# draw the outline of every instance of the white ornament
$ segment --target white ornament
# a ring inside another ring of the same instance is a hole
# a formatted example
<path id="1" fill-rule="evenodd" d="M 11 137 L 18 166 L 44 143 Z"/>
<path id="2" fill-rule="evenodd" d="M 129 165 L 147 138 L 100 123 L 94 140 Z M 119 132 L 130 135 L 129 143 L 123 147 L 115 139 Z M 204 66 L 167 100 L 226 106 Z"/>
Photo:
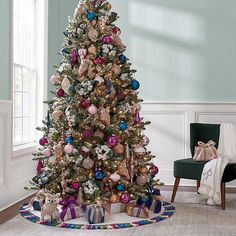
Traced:
<path id="1" fill-rule="evenodd" d="M 61 86 L 63 90 L 67 93 L 68 93 L 70 86 L 71 85 L 69 79 L 66 77 L 65 77 L 62 82 Z"/>
<path id="2" fill-rule="evenodd" d="M 121 179 L 120 175 L 119 175 L 116 173 L 112 174 L 111 174 L 109 178 L 114 182 L 116 183 L 117 182 Z"/>

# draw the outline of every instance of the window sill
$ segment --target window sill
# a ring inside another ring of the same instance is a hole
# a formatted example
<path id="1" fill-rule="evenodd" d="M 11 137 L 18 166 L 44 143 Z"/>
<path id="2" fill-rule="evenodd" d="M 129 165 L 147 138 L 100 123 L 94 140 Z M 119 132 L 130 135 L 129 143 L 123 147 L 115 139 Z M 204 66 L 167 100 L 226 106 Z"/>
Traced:
<path id="1" fill-rule="evenodd" d="M 14 158 L 21 156 L 29 155 L 36 151 L 37 150 L 37 146 L 35 142 L 33 143 L 22 145 L 18 147 L 13 147 L 13 151 L 12 156 Z"/>

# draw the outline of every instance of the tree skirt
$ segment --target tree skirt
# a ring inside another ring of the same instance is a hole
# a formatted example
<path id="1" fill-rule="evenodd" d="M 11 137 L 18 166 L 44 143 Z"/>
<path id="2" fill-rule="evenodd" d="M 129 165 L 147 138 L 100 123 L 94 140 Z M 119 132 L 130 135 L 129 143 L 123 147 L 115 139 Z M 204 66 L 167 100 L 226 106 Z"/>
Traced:
<path id="1" fill-rule="evenodd" d="M 162 211 L 158 214 L 154 214 L 151 210 L 150 213 L 150 218 L 146 219 L 128 216 L 126 213 L 122 213 L 110 215 L 110 214 L 106 212 L 105 217 L 105 222 L 98 224 L 88 224 L 86 218 L 82 217 L 64 222 L 58 222 L 56 221 L 52 222 L 48 222 L 40 223 L 40 211 L 35 211 L 31 209 L 24 209 L 22 205 L 19 211 L 22 216 L 28 220 L 32 222 L 40 224 L 54 227 L 74 229 L 96 230 L 97 229 L 118 229 L 136 227 L 150 224 L 158 222 L 165 220 L 169 218 L 173 215 L 175 211 L 175 207 L 168 202 L 164 202 Z"/>

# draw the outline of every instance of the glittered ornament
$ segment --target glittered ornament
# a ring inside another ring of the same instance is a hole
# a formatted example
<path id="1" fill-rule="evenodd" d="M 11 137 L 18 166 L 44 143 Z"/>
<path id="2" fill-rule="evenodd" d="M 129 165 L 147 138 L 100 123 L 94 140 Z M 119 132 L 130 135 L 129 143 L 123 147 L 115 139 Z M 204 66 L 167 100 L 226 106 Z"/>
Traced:
<path id="1" fill-rule="evenodd" d="M 83 130 L 82 134 L 82 138 L 85 139 L 90 139 L 93 135 L 93 131 L 90 129 L 86 129 L 84 130 Z"/>
<path id="2" fill-rule="evenodd" d="M 97 39 L 99 34 L 98 34 L 97 30 L 93 29 L 90 29 L 88 33 L 88 37 L 91 41 L 96 42 Z"/>
<path id="3" fill-rule="evenodd" d="M 92 12 L 88 12 L 86 16 L 89 21 L 91 21 L 95 19 L 95 14 Z"/>
<path id="4" fill-rule="evenodd" d="M 148 182 L 148 178 L 147 175 L 138 175 L 136 179 L 137 184 L 141 186 L 143 186 Z"/>
<path id="5" fill-rule="evenodd" d="M 84 159 L 82 163 L 83 167 L 88 170 L 91 170 L 93 168 L 94 164 L 94 160 L 88 157 Z"/>
<path id="6" fill-rule="evenodd" d="M 157 166 L 153 164 L 150 168 L 149 170 L 151 175 L 154 176 L 159 172 L 159 170 Z"/>
<path id="7" fill-rule="evenodd" d="M 102 40 L 103 42 L 103 44 L 112 44 L 112 40 L 111 36 L 107 35 L 105 35 Z"/>
<path id="8" fill-rule="evenodd" d="M 150 142 L 149 138 L 146 136 L 144 136 L 142 141 L 142 145 L 145 146 L 147 146 Z"/>
<path id="9" fill-rule="evenodd" d="M 96 55 L 97 50 L 95 46 L 93 45 L 91 45 L 88 49 L 89 54 L 94 55 Z"/>
<path id="10" fill-rule="evenodd" d="M 120 56 L 118 57 L 121 64 L 125 64 L 127 61 L 127 59 L 125 55 L 121 54 L 122 55 L 118 55 Z"/>
<path id="11" fill-rule="evenodd" d="M 84 109 L 87 109 L 90 105 L 88 101 L 89 100 L 82 100 L 80 104 L 80 107 Z"/>
<path id="12" fill-rule="evenodd" d="M 98 170 L 96 171 L 95 172 L 95 179 L 99 181 L 101 181 L 104 177 L 105 176 L 103 171 L 102 170 Z"/>
<path id="13" fill-rule="evenodd" d="M 131 88 L 134 90 L 138 90 L 140 86 L 140 84 L 137 80 L 133 79 L 131 82 Z"/>
<path id="14" fill-rule="evenodd" d="M 87 108 L 87 109 L 89 113 L 89 114 L 94 115 L 96 114 L 98 110 L 96 106 L 93 104 L 92 105 Z"/>
<path id="15" fill-rule="evenodd" d="M 112 174 L 111 174 L 109 178 L 115 183 L 119 181 L 121 178 L 121 176 L 116 173 Z"/>
<path id="16" fill-rule="evenodd" d="M 43 153 L 44 153 L 44 157 L 49 158 L 52 156 L 52 151 L 49 149 L 45 149 Z"/>
<path id="17" fill-rule="evenodd" d="M 57 90 L 57 96 L 59 97 L 63 97 L 64 95 L 64 90 L 61 88 Z"/>
<path id="18" fill-rule="evenodd" d="M 71 144 L 67 144 L 64 148 L 65 153 L 68 154 L 72 154 L 74 150 L 73 146 Z"/>
<path id="19" fill-rule="evenodd" d="M 63 112 L 59 110 L 54 110 L 52 114 L 52 118 L 55 120 L 59 119 L 63 114 Z"/>
<path id="20" fill-rule="evenodd" d="M 119 199 L 120 202 L 126 204 L 130 202 L 131 200 L 130 194 L 126 192 L 124 193 L 122 193 Z"/>
<path id="21" fill-rule="evenodd" d="M 68 144 L 72 144 L 74 140 L 72 137 L 68 137 L 66 138 L 65 139 L 65 143 Z"/>
<path id="22" fill-rule="evenodd" d="M 58 75 L 52 75 L 50 79 L 52 84 L 54 84 L 54 85 L 59 83 L 60 81 L 60 76 Z"/>
<path id="23" fill-rule="evenodd" d="M 78 53 L 81 59 L 85 59 L 85 58 L 87 55 L 87 49 L 83 48 L 80 48 L 78 51 Z"/>
<path id="24" fill-rule="evenodd" d="M 117 35 L 121 34 L 121 31 L 119 27 L 115 26 L 114 28 L 113 26 L 112 33 L 116 35 L 119 34 Z"/>
<path id="25" fill-rule="evenodd" d="M 78 62 L 78 54 L 77 49 L 73 49 L 71 53 L 71 61 L 72 65 L 76 65 Z"/>
<path id="26" fill-rule="evenodd" d="M 116 190 L 120 192 L 125 190 L 125 186 L 121 183 L 118 183 L 115 188 L 116 188 Z"/>
<path id="27" fill-rule="evenodd" d="M 41 160 L 39 160 L 37 166 L 37 174 L 40 175 L 42 174 L 43 164 Z"/>
<path id="28" fill-rule="evenodd" d="M 121 121 L 119 124 L 119 128 L 121 131 L 125 131 L 127 128 L 127 123 L 125 121 Z"/>
<path id="29" fill-rule="evenodd" d="M 78 191 L 80 187 L 80 184 L 77 182 L 73 182 L 72 185 L 71 185 L 74 190 Z"/>
<path id="30" fill-rule="evenodd" d="M 108 146 L 112 147 L 112 148 L 116 146 L 118 144 L 118 140 L 116 136 L 115 135 L 111 135 L 113 136 L 108 137 L 107 142 Z"/>
<path id="31" fill-rule="evenodd" d="M 119 196 L 116 194 L 112 194 L 110 198 L 109 197 L 109 202 L 112 203 L 117 203 L 119 199 Z"/>
<path id="32" fill-rule="evenodd" d="M 124 146 L 120 144 L 118 144 L 112 149 L 118 154 L 123 154 L 125 150 Z"/>
<path id="33" fill-rule="evenodd" d="M 93 62 L 94 64 L 98 65 L 102 65 L 104 63 L 104 59 L 103 58 L 98 56 L 98 57 L 95 58 Z"/>
<path id="34" fill-rule="evenodd" d="M 47 138 L 44 137 L 39 140 L 39 144 L 42 146 L 46 146 L 44 145 L 48 144 L 48 142 Z"/>
<path id="35" fill-rule="evenodd" d="M 139 173 L 144 174 L 148 173 L 147 172 L 147 168 L 144 166 L 142 166 L 138 168 Z"/>

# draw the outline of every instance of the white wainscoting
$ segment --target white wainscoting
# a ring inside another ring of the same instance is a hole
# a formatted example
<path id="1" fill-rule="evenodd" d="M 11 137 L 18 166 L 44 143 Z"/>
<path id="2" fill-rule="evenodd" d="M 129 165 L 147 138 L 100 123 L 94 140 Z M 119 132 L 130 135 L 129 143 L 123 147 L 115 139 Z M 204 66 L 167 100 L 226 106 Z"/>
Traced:
<path id="1" fill-rule="evenodd" d="M 12 106 L 11 102 L 7 101 L 0 101 L 0 211 L 33 193 L 25 190 L 24 191 L 24 187 L 29 185 L 29 181 L 34 174 L 35 170 L 35 164 L 32 160 L 32 156 L 31 153 L 26 153 L 20 157 L 20 155 L 13 157 L 12 154 Z"/>
<path id="2" fill-rule="evenodd" d="M 236 124 L 236 103 L 229 103 L 225 104 L 215 103 L 208 104 L 208 103 L 201 104 L 191 103 L 180 103 L 176 104 L 170 103 L 162 104 L 164 103 L 144 103 L 142 106 L 142 114 L 145 120 L 152 121 L 151 125 L 147 129 L 146 134 L 150 139 L 150 143 L 149 147 L 150 149 L 156 157 L 154 161 L 160 169 L 158 178 L 167 185 L 173 185 L 174 181 L 173 172 L 173 162 L 178 159 L 188 158 L 191 157 L 189 138 L 190 134 L 189 129 L 190 123 L 200 122 L 203 123 L 232 123 Z M 181 180 L 180 185 L 185 186 L 196 185 L 195 181 L 187 180 Z M 236 180 L 226 185 L 229 186 L 236 186 Z"/>

